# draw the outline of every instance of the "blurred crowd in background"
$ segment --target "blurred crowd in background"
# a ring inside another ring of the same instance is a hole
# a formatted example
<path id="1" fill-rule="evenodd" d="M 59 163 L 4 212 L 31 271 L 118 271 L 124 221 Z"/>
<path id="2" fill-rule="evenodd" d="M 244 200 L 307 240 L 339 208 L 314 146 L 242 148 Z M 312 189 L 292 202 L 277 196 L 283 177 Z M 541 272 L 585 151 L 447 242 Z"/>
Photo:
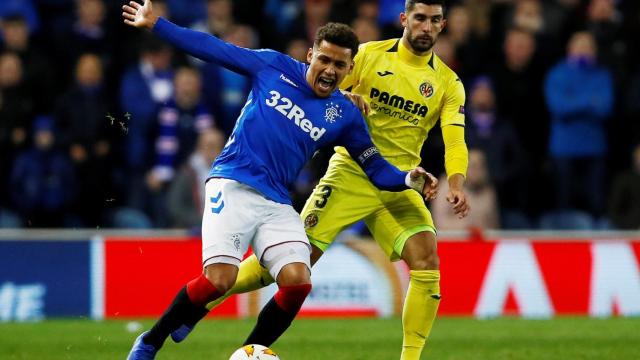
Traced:
<path id="1" fill-rule="evenodd" d="M 198 228 L 202 217 L 204 184 L 210 164 L 226 143 L 250 89 L 250 79 L 220 67 L 186 56 L 145 32 L 126 27 L 121 20 L 122 0 L 1 0 L 0 5 L 0 188 L 0 227 L 143 228 Z M 447 184 L 443 173 L 439 199 L 429 204 L 439 229 L 640 229 L 640 2 L 636 0 L 448 0 L 447 25 L 434 50 L 462 79 L 467 90 L 466 133 L 470 161 L 466 186 L 473 210 L 467 219 L 457 220 L 444 200 Z M 250 48 L 274 48 L 304 62 L 316 29 L 330 20 L 351 24 L 362 42 L 402 36 L 398 13 L 404 10 L 404 0 L 154 0 L 155 12 L 182 26 L 208 32 L 237 45 Z M 326 149 L 302 171 L 291 193 L 298 211 L 324 171 L 332 149 Z M 435 174 L 442 174 L 444 148 L 439 128 L 433 129 L 422 149 L 423 167 Z"/>

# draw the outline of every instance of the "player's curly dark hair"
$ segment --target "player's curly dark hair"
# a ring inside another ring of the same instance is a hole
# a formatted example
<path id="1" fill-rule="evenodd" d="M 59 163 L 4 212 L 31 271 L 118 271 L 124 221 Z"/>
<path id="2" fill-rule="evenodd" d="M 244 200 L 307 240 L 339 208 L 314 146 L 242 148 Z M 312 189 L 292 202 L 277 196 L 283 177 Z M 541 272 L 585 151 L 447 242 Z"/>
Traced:
<path id="1" fill-rule="evenodd" d="M 441 5 L 443 8 L 443 12 L 445 8 L 445 0 L 406 0 L 405 5 L 405 11 L 408 12 L 414 9 L 415 5 L 418 3 L 420 3 L 428 5 Z"/>
<path id="2" fill-rule="evenodd" d="M 346 24 L 330 22 L 318 29 L 314 43 L 318 47 L 322 41 L 326 41 L 332 44 L 350 49 L 352 58 L 356 55 L 359 45 L 359 41 L 353 30 Z"/>

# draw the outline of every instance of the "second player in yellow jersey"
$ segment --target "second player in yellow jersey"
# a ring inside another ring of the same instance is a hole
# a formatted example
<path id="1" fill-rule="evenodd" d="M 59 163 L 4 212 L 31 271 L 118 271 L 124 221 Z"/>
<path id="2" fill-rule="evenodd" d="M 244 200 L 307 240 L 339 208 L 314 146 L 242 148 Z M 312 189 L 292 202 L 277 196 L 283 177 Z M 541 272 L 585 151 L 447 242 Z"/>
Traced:
<path id="1" fill-rule="evenodd" d="M 366 43 L 361 46 L 355 60 L 354 71 L 342 82 L 341 87 L 362 96 L 371 110 L 366 118 L 373 141 L 384 157 L 401 169 L 410 169 L 419 165 L 421 148 L 430 131 L 439 119 L 449 147 L 446 164 L 448 174 L 465 174 L 467 153 L 463 135 L 465 95 L 463 85 L 455 73 L 432 52 L 427 55 L 415 55 L 398 39 Z M 324 252 L 338 233 L 355 222 L 365 220 L 374 238 L 392 260 L 399 259 L 406 240 L 414 234 L 424 231 L 436 232 L 429 212 L 419 194 L 409 191 L 394 194 L 377 190 L 367 179 L 356 163 L 342 147 L 337 147 L 326 174 L 322 179 L 307 202 L 302 213 L 311 242 Z"/>
<path id="2" fill-rule="evenodd" d="M 340 87 L 362 97 L 369 109 L 366 119 L 373 141 L 384 157 L 401 169 L 409 169 L 419 164 L 421 149 L 431 129 L 440 121 L 445 145 L 445 166 L 449 181 L 449 191 L 447 198 L 460 216 L 465 216 L 469 209 L 462 189 L 468 161 L 468 154 L 464 138 L 465 93 L 463 85 L 458 77 L 431 49 L 445 24 L 442 1 L 408 1 L 406 11 L 401 17 L 405 30 L 402 38 L 367 43 L 361 46 L 357 55 L 353 72 L 345 78 Z M 376 190 L 344 148 L 338 147 L 330 162 L 328 170 L 305 205 L 302 214 L 310 241 L 316 248 L 324 252 L 340 232 L 357 221 L 364 220 L 375 240 L 391 260 L 403 259 L 410 268 L 410 282 L 403 308 L 403 345 L 400 360 L 419 360 L 435 319 L 440 300 L 440 285 L 439 261 L 436 248 L 436 228 L 422 198 L 415 192 L 390 193 Z M 314 251 L 312 259 L 317 259 L 319 251 Z"/>

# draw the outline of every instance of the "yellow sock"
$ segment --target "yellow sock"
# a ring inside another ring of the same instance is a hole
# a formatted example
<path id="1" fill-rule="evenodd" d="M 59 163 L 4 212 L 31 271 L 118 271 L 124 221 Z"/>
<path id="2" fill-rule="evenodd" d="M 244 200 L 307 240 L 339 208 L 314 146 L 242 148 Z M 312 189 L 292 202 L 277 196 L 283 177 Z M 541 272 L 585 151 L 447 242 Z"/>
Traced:
<path id="1" fill-rule="evenodd" d="M 423 348 L 428 337 L 436 316 L 438 307 L 440 302 L 440 274 L 439 270 L 412 270 L 410 273 L 410 282 L 404 305 L 402 317 L 403 331 L 403 347 L 401 356 L 401 360 L 419 360 Z"/>
<path id="2" fill-rule="evenodd" d="M 245 293 L 267 286 L 274 282 L 273 278 L 269 273 L 267 269 L 261 266 L 255 255 L 252 255 L 241 262 L 237 279 L 233 287 L 221 297 L 207 304 L 207 308 L 210 310 L 216 307 L 223 302 L 229 297 L 234 294 Z"/>

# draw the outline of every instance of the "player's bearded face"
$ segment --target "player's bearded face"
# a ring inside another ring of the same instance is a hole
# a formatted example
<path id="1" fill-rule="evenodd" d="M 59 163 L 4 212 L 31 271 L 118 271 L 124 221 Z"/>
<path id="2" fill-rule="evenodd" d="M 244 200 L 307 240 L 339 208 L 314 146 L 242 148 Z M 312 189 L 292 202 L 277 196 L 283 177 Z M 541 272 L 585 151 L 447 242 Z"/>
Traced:
<path id="1" fill-rule="evenodd" d="M 401 22 L 405 28 L 405 32 L 404 36 L 414 51 L 418 53 L 423 53 L 429 51 L 434 45 L 440 33 L 444 28 L 446 21 L 443 16 L 443 10 L 441 5 L 429 5 L 417 3 L 413 9 L 406 14 L 401 14 Z"/>
<path id="2" fill-rule="evenodd" d="M 335 91 L 344 78 L 353 69 L 353 63 L 352 54 L 350 49 L 333 44 L 323 40 L 319 45 L 308 51 L 307 58 L 310 66 L 306 76 L 307 81 L 317 96 L 322 97 L 329 97 L 333 91 Z"/>

